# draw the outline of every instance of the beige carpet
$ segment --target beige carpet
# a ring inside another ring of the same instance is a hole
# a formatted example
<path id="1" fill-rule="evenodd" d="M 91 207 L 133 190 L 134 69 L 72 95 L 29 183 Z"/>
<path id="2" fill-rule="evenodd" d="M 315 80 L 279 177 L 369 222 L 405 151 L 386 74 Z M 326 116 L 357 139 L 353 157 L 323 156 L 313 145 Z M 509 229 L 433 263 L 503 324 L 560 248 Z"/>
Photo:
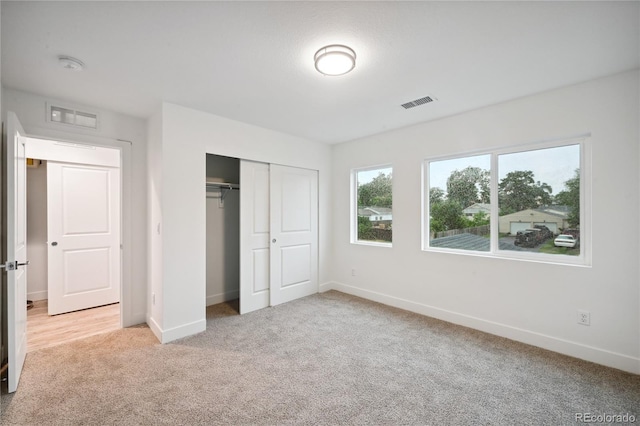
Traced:
<path id="1" fill-rule="evenodd" d="M 240 317 L 228 304 L 209 308 L 207 331 L 171 344 L 160 345 L 146 326 L 126 329 L 28 354 L 20 386 L 14 395 L 2 395 L 2 425 L 185 425 L 214 424 L 234 425 L 321 424 L 329 425 L 362 424 L 378 425 L 507 424 L 575 424 L 575 413 L 640 415 L 640 377 L 331 291 Z"/>

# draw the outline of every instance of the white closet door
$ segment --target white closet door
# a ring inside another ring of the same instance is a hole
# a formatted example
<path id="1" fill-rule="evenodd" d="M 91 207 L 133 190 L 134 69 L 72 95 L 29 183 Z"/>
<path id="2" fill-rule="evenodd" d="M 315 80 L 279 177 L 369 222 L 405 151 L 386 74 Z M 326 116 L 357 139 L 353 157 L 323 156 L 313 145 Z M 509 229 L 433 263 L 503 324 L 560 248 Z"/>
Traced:
<path id="1" fill-rule="evenodd" d="M 269 306 L 270 249 L 269 240 L 270 235 L 269 206 L 269 164 L 241 160 L 240 167 L 240 313 L 244 314 Z"/>
<path id="2" fill-rule="evenodd" d="M 48 252 L 48 292 L 49 298 L 48 307 L 49 315 L 52 315 L 114 303 L 120 301 L 120 170 L 116 168 L 88 165 L 59 163 L 50 161 L 47 166 Z"/>
<path id="3" fill-rule="evenodd" d="M 271 165 L 270 174 L 271 249 L 270 302 L 272 306 L 319 292 L 318 291 L 318 182 L 317 171 L 277 165 Z"/>

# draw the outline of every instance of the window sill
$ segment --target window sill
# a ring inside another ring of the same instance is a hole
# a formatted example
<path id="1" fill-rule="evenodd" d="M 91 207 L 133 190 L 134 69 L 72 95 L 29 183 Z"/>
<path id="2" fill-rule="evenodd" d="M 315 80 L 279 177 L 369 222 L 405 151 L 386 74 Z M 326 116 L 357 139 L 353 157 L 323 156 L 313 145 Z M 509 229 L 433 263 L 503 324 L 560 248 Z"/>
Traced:
<path id="1" fill-rule="evenodd" d="M 592 267 L 591 263 L 586 260 L 584 256 L 554 255 L 547 255 L 543 254 L 535 255 L 512 254 L 504 251 L 492 252 L 470 251 L 453 249 L 439 248 L 430 248 L 422 248 L 422 252 L 436 253 L 440 253 L 478 257 L 489 258 L 504 260 L 511 260 L 554 265 L 575 267 L 590 268 Z"/>
<path id="2" fill-rule="evenodd" d="M 392 248 L 392 243 L 375 242 L 371 241 L 358 240 L 356 241 L 352 241 L 351 244 L 357 245 L 370 246 Z"/>

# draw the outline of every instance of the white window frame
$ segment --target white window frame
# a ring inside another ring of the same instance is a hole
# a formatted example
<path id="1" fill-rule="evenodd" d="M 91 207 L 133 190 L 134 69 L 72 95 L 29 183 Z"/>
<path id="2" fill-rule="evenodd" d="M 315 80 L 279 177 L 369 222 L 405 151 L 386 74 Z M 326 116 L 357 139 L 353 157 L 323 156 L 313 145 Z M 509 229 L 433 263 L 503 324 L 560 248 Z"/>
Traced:
<path id="1" fill-rule="evenodd" d="M 358 187 L 357 174 L 360 172 L 372 171 L 382 169 L 391 169 L 391 173 L 393 174 L 393 168 L 392 164 L 384 164 L 378 165 L 351 169 L 351 190 L 350 217 L 351 215 L 350 224 L 350 240 L 351 244 L 385 247 L 389 248 L 393 246 L 393 242 L 385 243 L 387 242 L 379 242 L 363 240 L 358 240 Z M 393 180 L 392 183 L 392 195 L 394 191 L 393 188 Z M 393 214 L 393 206 L 392 208 L 392 216 Z M 393 239 L 393 233 L 392 235 L 392 241 Z"/>
<path id="2" fill-rule="evenodd" d="M 591 213 L 591 158 L 590 133 L 579 136 L 549 140 L 525 144 L 456 154 L 425 159 L 423 163 L 422 173 L 423 177 L 422 182 L 423 187 L 422 196 L 422 250 L 426 252 L 436 252 L 463 255 L 509 259 L 525 261 L 590 267 L 592 262 L 591 253 L 592 232 Z M 501 155 L 561 147 L 571 145 L 580 145 L 580 254 L 576 256 L 519 251 L 499 250 L 498 157 Z M 491 202 L 490 225 L 490 252 L 446 248 L 429 246 L 430 238 L 430 227 L 429 218 L 430 214 L 429 195 L 430 186 L 429 177 L 430 170 L 428 165 L 432 162 L 469 157 L 480 155 L 491 155 L 490 185 L 491 191 L 490 198 Z"/>

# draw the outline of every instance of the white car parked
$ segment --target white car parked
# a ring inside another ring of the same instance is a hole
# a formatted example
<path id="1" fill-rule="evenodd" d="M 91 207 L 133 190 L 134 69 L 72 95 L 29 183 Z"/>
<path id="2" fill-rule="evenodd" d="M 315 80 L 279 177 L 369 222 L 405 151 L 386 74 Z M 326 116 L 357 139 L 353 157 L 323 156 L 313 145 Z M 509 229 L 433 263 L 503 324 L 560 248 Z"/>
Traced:
<path id="1" fill-rule="evenodd" d="M 554 240 L 554 245 L 557 247 L 562 247 L 575 248 L 578 242 L 576 238 L 571 235 L 565 234 L 559 234 Z"/>

